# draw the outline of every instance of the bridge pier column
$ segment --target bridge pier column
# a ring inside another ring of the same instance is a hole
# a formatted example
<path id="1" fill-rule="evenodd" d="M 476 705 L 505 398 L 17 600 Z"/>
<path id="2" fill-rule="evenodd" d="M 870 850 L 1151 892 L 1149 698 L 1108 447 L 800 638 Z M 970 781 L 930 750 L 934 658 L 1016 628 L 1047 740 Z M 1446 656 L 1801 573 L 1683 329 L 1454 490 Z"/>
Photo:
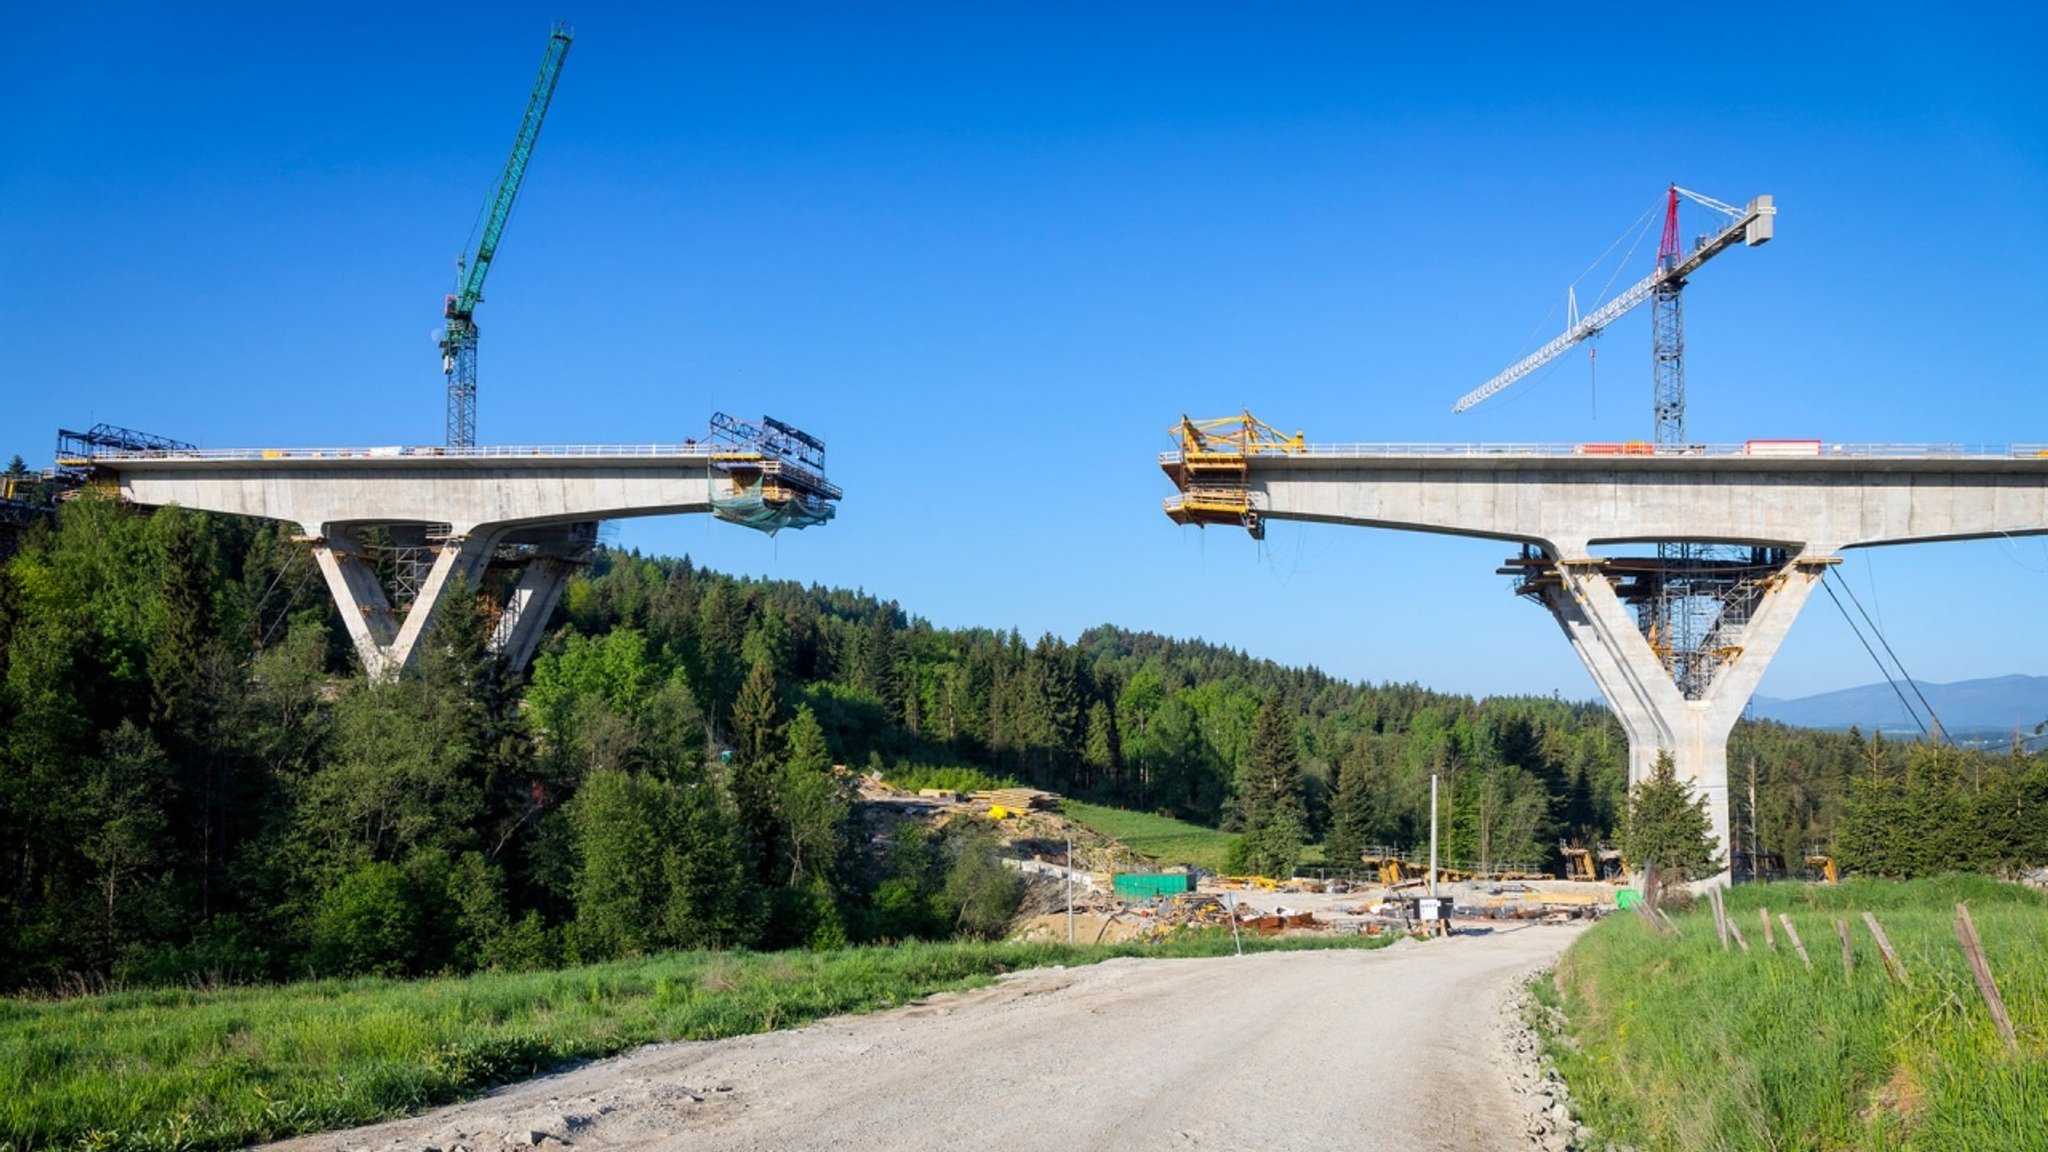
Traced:
<path id="1" fill-rule="evenodd" d="M 490 647 L 514 669 L 523 668 L 531 658 L 542 637 L 546 622 L 560 600 L 568 578 L 578 565 L 574 559 L 552 556 L 537 556 L 529 562 L 509 598 L 490 639 Z"/>
<path id="2" fill-rule="evenodd" d="M 1649 776 L 1661 751 L 1672 754 L 1678 777 L 1706 798 L 1711 828 L 1724 868 L 1711 882 L 1726 884 L 1730 841 L 1727 738 L 1803 605 L 1834 558 L 1810 547 L 1766 581 L 1746 619 L 1722 637 L 1732 653 L 1700 699 L 1686 699 L 1595 558 L 1557 560 L 1558 584 L 1544 593 L 1544 600 L 1617 715 L 1630 742 L 1630 786 Z"/>
<path id="3" fill-rule="evenodd" d="M 364 556 L 360 542 L 346 526 L 333 525 L 313 540 L 311 551 L 340 610 L 344 626 L 366 670 L 373 679 L 385 677 L 385 653 L 400 629 L 383 585 Z"/>
<path id="4" fill-rule="evenodd" d="M 437 554 L 416 598 L 401 622 L 396 617 L 386 593 L 352 531 L 345 525 L 329 525 L 311 546 L 368 677 L 381 680 L 395 679 L 413 660 L 417 648 L 451 579 L 459 573 L 472 588 L 480 578 L 494 550 L 498 533 L 484 532 L 449 539 Z"/>

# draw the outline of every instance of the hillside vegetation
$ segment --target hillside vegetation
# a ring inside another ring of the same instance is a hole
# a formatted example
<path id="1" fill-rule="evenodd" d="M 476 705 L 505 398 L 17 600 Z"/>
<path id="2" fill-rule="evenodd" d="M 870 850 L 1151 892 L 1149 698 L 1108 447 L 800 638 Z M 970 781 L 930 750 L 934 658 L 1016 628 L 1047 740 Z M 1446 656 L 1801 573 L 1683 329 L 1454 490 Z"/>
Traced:
<path id="1" fill-rule="evenodd" d="M 1576 942 L 1538 995 L 1562 1006 L 1569 1023 L 1553 1051 L 1584 1120 L 1606 1138 L 1640 1147 L 1675 1150 L 1815 1150 L 1848 1148 L 2019 1152 L 2048 1145 L 2048 966 L 2048 900 L 2029 890 L 1976 877 L 1950 876 L 1932 880 L 1740 887 L 1727 895 L 1729 914 L 1747 935 L 1750 951 L 1723 950 L 1705 902 L 1676 919 L 1681 936 L 1658 934 L 1633 915 L 1612 918 Z M 1953 926 L 1958 901 L 1967 901 L 2021 1042 L 2018 1055 L 2008 1054 L 1967 968 Z M 1877 946 L 1860 918 L 1872 911 L 1901 956 L 1910 986 L 1888 980 Z M 1813 961 L 1808 970 L 1779 926 L 1774 950 L 1766 947 L 1758 909 L 1789 914 Z M 1850 925 L 1854 968 L 1844 975 L 1837 917 Z"/>
<path id="2" fill-rule="evenodd" d="M 1161 857 L 1210 862 L 1218 836 L 1238 835 L 1245 867 L 1278 871 L 1314 854 L 1339 867 L 1368 845 L 1414 846 L 1426 840 L 1431 773 L 1444 778 L 1444 857 L 1468 865 L 1544 865 L 1561 839 L 1605 839 L 1618 824 L 1627 748 L 1603 706 L 1546 698 L 1473 700 L 1408 685 L 1359 685 L 1212 645 L 1098 627 L 1073 640 L 988 629 L 938 629 L 888 601 L 841 589 L 736 579 L 678 560 L 602 551 L 572 580 L 531 671 L 514 676 L 483 650 L 490 618 L 457 590 L 413 670 L 395 684 L 364 681 L 305 547 L 280 526 L 88 498 L 70 502 L 0 569 L 0 871 L 0 992 L 534 969 L 705 947 L 785 948 L 988 933 L 1015 893 L 970 828 L 871 844 L 838 764 L 899 779 L 1011 780 L 1209 830 L 1153 840 Z M 1758 763 L 1758 840 L 1791 860 L 1836 838 L 1849 812 L 1936 811 L 1986 835 L 1942 851 L 1975 867 L 2010 864 L 2040 829 L 2048 762 L 1973 755 L 1919 770 L 1898 746 L 1764 725 L 1739 728 L 1731 761 Z M 1947 864 L 1868 837 L 1844 843 L 1874 870 L 1906 874 Z"/>

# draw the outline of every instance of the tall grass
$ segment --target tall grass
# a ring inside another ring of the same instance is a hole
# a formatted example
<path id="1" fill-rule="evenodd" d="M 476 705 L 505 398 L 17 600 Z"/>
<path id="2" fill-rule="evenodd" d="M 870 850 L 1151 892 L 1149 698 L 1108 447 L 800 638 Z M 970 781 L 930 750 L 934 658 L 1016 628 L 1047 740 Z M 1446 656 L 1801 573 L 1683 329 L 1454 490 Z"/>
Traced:
<path id="1" fill-rule="evenodd" d="M 608 1055 L 654 1040 L 713 1039 L 789 1027 L 830 1015 L 895 1006 L 932 993 L 984 985 L 1004 972 L 1051 963 L 1082 964 L 1124 955 L 1189 957 L 1221 954 L 1233 946 L 1227 930 L 1186 932 L 1157 943 L 1072 948 L 1048 943 L 918 944 L 816 953 L 688 953 L 545 973 L 480 975 L 419 981 L 356 980 L 216 991 L 130 992 L 57 1001 L 0 1000 L 0 1149 L 30 1152 L 48 1148 L 186 1150 L 225 1148 L 412 1113 L 566 1061 Z M 1338 937 L 1328 941 L 1246 941 L 1246 947 L 1356 947 L 1377 942 Z"/>
<path id="2" fill-rule="evenodd" d="M 1676 918 L 1682 936 L 1657 935 L 1632 915 L 1611 919 L 1577 941 L 1538 996 L 1562 1003 L 1569 1025 L 1553 1052 L 1586 1122 L 1607 1138 L 1657 1149 L 2048 1149 L 2048 902 L 2035 892 L 1978 877 L 1953 876 L 1906 883 L 1854 881 L 1835 886 L 1777 885 L 1739 888 L 1727 894 L 1729 912 L 1746 934 L 1752 951 L 1722 951 L 1706 903 Z M 2021 1039 L 2020 1055 L 2008 1055 L 1972 980 L 1952 927 L 1958 901 L 1967 901 Z M 1890 984 L 1860 912 L 1874 911 L 1909 971 L 1910 989 Z M 1778 927 L 1775 952 L 1765 948 L 1757 909 L 1790 914 L 1814 963 L 1809 972 Z M 1850 923 L 1854 969 L 1845 977 L 1835 917 Z"/>
<path id="3" fill-rule="evenodd" d="M 1154 814 L 1064 800 L 1061 809 L 1075 821 L 1103 835 L 1111 837 L 1152 863 L 1168 866 L 1190 864 L 1216 872 L 1223 872 L 1225 858 L 1238 835 Z"/>

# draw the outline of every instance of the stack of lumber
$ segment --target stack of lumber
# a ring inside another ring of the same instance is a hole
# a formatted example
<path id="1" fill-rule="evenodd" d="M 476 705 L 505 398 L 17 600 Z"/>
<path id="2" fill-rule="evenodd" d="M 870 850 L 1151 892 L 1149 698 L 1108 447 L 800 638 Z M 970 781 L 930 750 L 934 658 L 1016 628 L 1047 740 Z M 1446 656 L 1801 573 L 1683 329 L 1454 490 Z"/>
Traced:
<path id="1" fill-rule="evenodd" d="M 999 807 L 1011 812 L 1021 812 L 1054 810 L 1058 808 L 1060 798 L 1056 794 L 1028 788 L 1006 788 L 1001 789 L 977 791 L 971 794 L 972 801 L 978 806 Z"/>

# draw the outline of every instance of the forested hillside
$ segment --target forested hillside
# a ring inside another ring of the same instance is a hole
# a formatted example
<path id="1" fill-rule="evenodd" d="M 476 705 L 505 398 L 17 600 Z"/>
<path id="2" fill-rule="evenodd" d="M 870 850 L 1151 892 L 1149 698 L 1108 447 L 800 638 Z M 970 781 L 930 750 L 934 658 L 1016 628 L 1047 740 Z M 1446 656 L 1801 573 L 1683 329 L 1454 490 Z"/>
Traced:
<path id="1" fill-rule="evenodd" d="M 1449 858 L 1477 864 L 1551 865 L 1558 840 L 1606 838 L 1624 801 L 1626 745 L 1602 706 L 1550 698 L 1473 700 L 1408 685 L 1360 686 L 1207 644 L 1097 627 L 1072 642 L 987 629 L 937 629 L 893 603 L 841 589 L 738 579 L 674 560 L 605 551 L 570 585 L 549 640 L 525 677 L 510 677 L 483 650 L 489 619 L 464 595 L 436 628 L 415 671 L 392 685 L 364 681 L 306 552 L 275 525 L 81 499 L 25 539 L 0 580 L 0 978 L 7 988 L 537 966 L 691 946 L 787 947 L 990 931 L 1002 922 L 1008 877 L 969 830 L 869 843 L 839 764 L 898 777 L 1003 776 L 1103 803 L 1322 843 L 1334 863 L 1376 843 L 1407 847 L 1426 839 L 1430 774 L 1444 776 Z M 1946 781 L 1962 806 L 2016 804 L 2018 829 L 2043 775 L 2038 761 L 1908 757 L 1897 746 L 1761 724 L 1740 729 L 1730 755 L 1739 803 L 1755 758 L 1760 847 L 1792 857 L 1835 839 L 1839 823 Z M 2010 846 L 1967 848 L 1971 860 L 2005 860 Z"/>

